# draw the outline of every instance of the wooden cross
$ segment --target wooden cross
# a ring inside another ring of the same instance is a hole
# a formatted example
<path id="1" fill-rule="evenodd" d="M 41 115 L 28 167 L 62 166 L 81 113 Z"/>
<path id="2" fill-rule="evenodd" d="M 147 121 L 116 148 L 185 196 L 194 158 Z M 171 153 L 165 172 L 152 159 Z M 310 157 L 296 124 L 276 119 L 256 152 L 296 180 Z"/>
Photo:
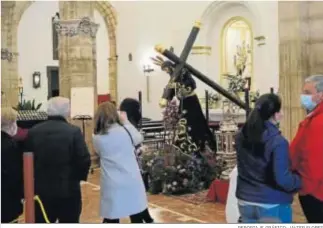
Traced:
<path id="1" fill-rule="evenodd" d="M 190 65 L 186 63 L 187 58 L 191 50 L 198 33 L 201 25 L 198 21 L 194 26 L 187 40 L 184 48 L 182 52 L 180 57 L 170 51 L 166 49 L 161 45 L 156 45 L 155 48 L 156 51 L 163 55 L 176 64 L 175 70 L 171 76 L 170 82 L 176 81 L 180 74 L 181 69 L 185 68 L 193 75 L 222 95 L 231 101 L 244 110 L 248 109 L 247 105 L 241 99 L 230 93 L 228 91 L 218 84 Z M 163 99 L 160 104 L 166 106 L 167 102 L 168 101 Z M 170 90 L 164 90 L 165 93 Z M 163 93 L 163 97 L 169 97 L 164 95 Z"/>
<path id="2" fill-rule="evenodd" d="M 193 27 L 182 51 L 180 57 L 180 62 L 176 65 L 174 70 L 168 83 L 168 84 L 172 84 L 173 82 L 177 82 L 179 77 L 180 77 L 182 69 L 184 68 L 188 57 L 198 34 L 201 26 L 201 23 L 198 21 L 196 21 Z M 169 97 L 169 92 L 171 92 L 170 90 L 166 89 L 165 89 L 163 94 L 162 99 L 160 102 L 160 106 L 162 107 L 166 106 L 167 102 L 166 97 Z M 154 48 L 158 51 L 158 47 Z"/>

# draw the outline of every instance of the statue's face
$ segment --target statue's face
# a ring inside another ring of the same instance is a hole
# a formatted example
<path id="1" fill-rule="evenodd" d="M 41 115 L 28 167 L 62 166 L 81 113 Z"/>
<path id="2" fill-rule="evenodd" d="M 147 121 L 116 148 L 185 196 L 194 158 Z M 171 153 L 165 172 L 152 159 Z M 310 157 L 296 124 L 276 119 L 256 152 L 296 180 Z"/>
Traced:
<path id="1" fill-rule="evenodd" d="M 173 73 L 172 72 L 171 68 L 169 67 L 166 67 L 162 68 L 162 70 L 169 74 Z"/>

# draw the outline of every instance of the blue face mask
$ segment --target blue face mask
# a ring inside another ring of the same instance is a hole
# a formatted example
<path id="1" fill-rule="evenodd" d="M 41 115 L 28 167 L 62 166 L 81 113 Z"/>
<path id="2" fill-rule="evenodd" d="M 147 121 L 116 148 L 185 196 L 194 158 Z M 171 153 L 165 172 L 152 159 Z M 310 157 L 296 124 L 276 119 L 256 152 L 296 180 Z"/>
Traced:
<path id="1" fill-rule="evenodd" d="M 304 108 L 309 111 L 311 111 L 317 106 L 317 102 L 316 104 L 312 99 L 312 95 L 310 95 L 302 94 L 301 97 L 301 103 Z"/>

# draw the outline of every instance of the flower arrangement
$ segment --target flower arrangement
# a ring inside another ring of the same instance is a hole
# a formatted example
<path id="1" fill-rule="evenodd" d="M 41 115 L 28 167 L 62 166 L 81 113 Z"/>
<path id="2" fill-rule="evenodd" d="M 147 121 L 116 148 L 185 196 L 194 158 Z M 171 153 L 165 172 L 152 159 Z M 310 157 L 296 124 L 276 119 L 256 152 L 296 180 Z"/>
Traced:
<path id="1" fill-rule="evenodd" d="M 214 109 L 218 108 L 219 102 L 220 100 L 221 102 L 222 97 L 217 93 L 213 93 L 209 92 L 208 101 L 209 109 Z M 205 108 L 207 100 L 205 99 L 207 98 L 199 98 L 201 106 L 204 108 Z"/>
<path id="2" fill-rule="evenodd" d="M 176 100 L 175 99 L 171 101 L 170 101 L 166 107 L 163 113 L 163 119 L 165 126 L 165 128 L 169 130 L 169 129 L 173 129 L 175 128 L 180 117 L 179 114 L 179 107 Z"/>
<path id="3" fill-rule="evenodd" d="M 141 166 L 143 171 L 148 174 L 149 190 L 152 194 L 164 193 L 162 194 L 176 194 L 193 193 L 209 187 L 210 184 L 214 179 L 219 177 L 225 166 L 220 158 L 216 157 L 208 146 L 203 152 L 199 150 L 190 152 L 187 148 L 181 148 L 181 149 L 174 145 L 176 132 L 179 125 L 180 116 L 178 105 L 175 99 L 174 101 L 169 102 L 163 113 L 165 128 L 169 135 L 168 139 L 165 144 L 163 150 L 159 151 L 142 153 L 140 160 Z M 213 95 L 214 100 L 219 101 L 219 96 L 217 95 Z"/>
<path id="4" fill-rule="evenodd" d="M 219 157 L 214 156 L 210 149 L 207 150 L 202 153 L 195 154 L 192 156 L 186 154 L 170 145 L 167 145 L 166 149 L 167 150 L 144 154 L 142 157 L 142 169 L 149 174 L 149 191 L 153 194 L 163 193 L 166 194 L 175 194 L 194 193 L 209 187 L 210 184 L 214 179 L 219 178 L 225 167 L 225 162 Z"/>
<path id="5" fill-rule="evenodd" d="M 247 80 L 240 75 L 239 74 L 235 75 L 228 74 L 224 74 L 224 75 L 228 81 L 228 88 L 227 88 L 229 92 L 238 96 L 239 96 L 239 93 L 243 92 L 245 87 L 247 83 Z"/>

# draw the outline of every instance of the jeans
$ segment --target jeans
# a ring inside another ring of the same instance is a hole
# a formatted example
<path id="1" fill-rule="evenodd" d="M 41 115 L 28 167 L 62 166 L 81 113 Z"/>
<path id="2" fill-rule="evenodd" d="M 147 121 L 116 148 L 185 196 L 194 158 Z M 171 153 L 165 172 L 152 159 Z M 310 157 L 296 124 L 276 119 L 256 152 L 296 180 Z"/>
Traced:
<path id="1" fill-rule="evenodd" d="M 281 204 L 281 205 L 274 207 L 270 208 L 266 208 L 258 206 L 252 205 L 239 205 L 239 210 L 241 217 L 242 223 L 292 223 L 292 209 L 290 204 Z"/>

